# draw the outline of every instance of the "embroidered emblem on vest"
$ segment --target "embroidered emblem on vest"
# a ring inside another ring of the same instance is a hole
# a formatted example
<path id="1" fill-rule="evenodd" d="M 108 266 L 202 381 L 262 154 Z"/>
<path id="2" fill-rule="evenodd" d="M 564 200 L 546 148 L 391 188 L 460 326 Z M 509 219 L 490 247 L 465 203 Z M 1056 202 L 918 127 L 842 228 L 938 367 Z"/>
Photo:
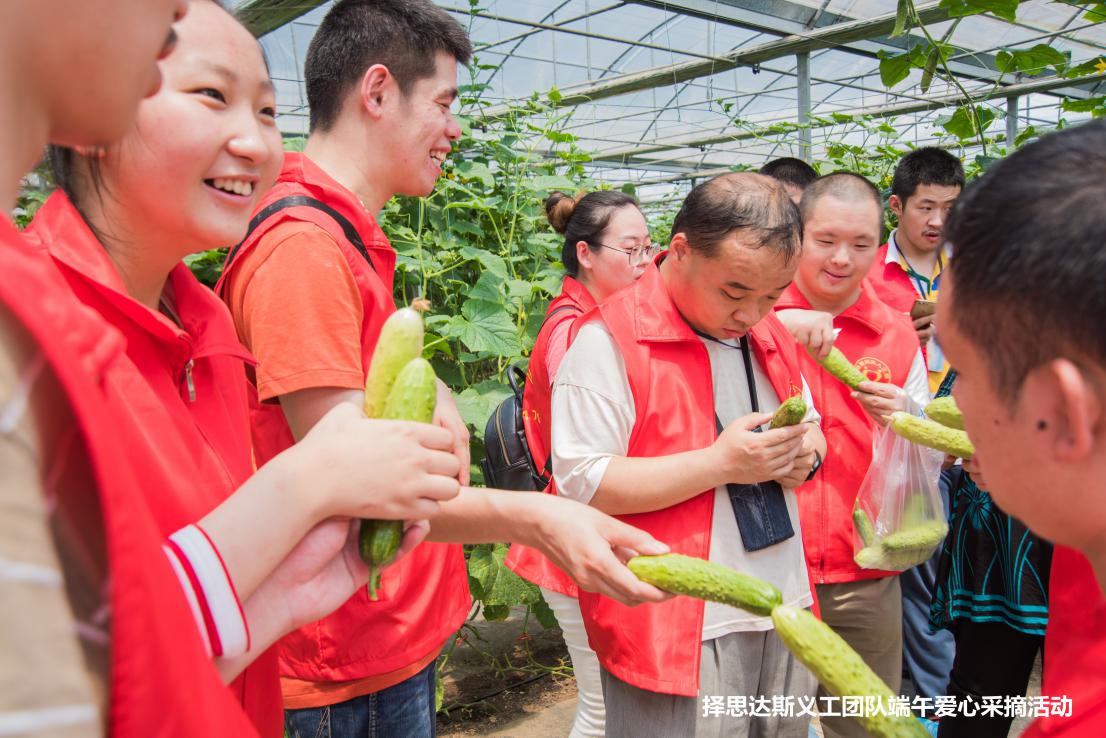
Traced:
<path id="1" fill-rule="evenodd" d="M 889 367 L 886 363 L 879 359 L 871 357 L 864 357 L 855 362 L 856 368 L 867 377 L 869 381 L 881 383 L 891 383 L 892 379 L 891 371 Z"/>

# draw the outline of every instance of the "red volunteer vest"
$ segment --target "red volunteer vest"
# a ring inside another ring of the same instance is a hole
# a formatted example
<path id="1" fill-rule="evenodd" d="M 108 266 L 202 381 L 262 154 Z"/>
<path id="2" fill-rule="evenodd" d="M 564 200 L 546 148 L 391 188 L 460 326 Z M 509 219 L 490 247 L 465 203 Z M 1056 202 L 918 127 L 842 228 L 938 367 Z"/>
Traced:
<path id="1" fill-rule="evenodd" d="M 849 388 L 831 376 L 804 350 L 799 349 L 803 375 L 807 379 L 814 402 L 822 417 L 822 429 L 828 444 L 827 454 L 820 474 L 807 484 L 798 499 L 808 569 L 815 583 L 837 583 L 879 578 L 898 573 L 861 569 L 853 561 L 853 532 L 852 513 L 855 499 L 871 462 L 874 425 L 859 403 L 851 398 Z M 920 344 L 912 324 L 902 315 L 881 302 L 868 283 L 863 283 L 859 300 L 835 318 L 835 327 L 842 329 L 834 345 L 858 365 L 870 380 L 904 386 Z M 813 308 L 793 282 L 775 306 L 776 310 Z"/>
<path id="2" fill-rule="evenodd" d="M 378 602 L 371 602 L 364 588 L 330 616 L 286 636 L 280 643 L 280 672 L 304 680 L 326 682 L 356 680 L 383 674 L 411 665 L 437 648 L 463 624 L 471 605 L 466 569 L 461 546 L 425 542 L 384 573 Z M 241 262 L 266 233 L 279 223 L 290 219 L 313 224 L 327 232 L 341 248 L 357 283 L 365 310 L 361 338 L 363 366 L 366 373 L 383 323 L 395 310 L 392 294 L 395 253 L 381 229 L 352 192 L 340 185 L 303 154 L 288 153 L 276 185 L 259 205 L 258 211 L 290 195 L 305 195 L 321 201 L 340 212 L 355 227 L 369 253 L 370 264 L 346 238 L 340 226 L 328 215 L 307 205 L 286 208 L 259 224 L 227 263 L 216 291 L 226 299 L 226 282 L 234 279 Z M 258 403 L 256 392 L 251 392 L 251 415 L 259 464 L 292 445 L 292 434 L 277 403 Z"/>
<path id="3" fill-rule="evenodd" d="M 209 514 L 253 474 L 244 363 L 253 361 L 238 340 L 227 308 L 180 263 L 171 273 L 167 285 L 183 328 L 131 297 L 106 252 L 67 197 L 58 190 L 43 204 L 25 235 L 31 244 L 46 249 L 78 300 L 94 310 L 125 337 L 126 360 L 120 361 L 110 386 L 110 401 L 140 438 L 129 445 L 130 451 L 145 464 L 157 466 L 171 481 L 167 484 L 148 487 L 148 506 L 163 537 Z M 283 735 L 283 718 L 275 648 L 258 657 L 231 686 L 263 737 Z"/>
<path id="4" fill-rule="evenodd" d="M 880 300 L 893 310 L 909 315 L 914 303 L 918 298 L 917 289 L 906 272 L 898 262 L 885 263 L 889 246 L 886 242 L 880 248 L 866 280 Z"/>
<path id="5" fill-rule="evenodd" d="M 1021 738 L 1101 738 L 1106 722 L 1106 670 L 1102 669 L 1106 661 L 1106 639 L 1100 633 L 1080 640 L 1079 647 L 1065 654 L 1063 664 L 1059 669 L 1048 663 L 1047 640 L 1052 634 L 1052 618 L 1055 611 L 1050 602 L 1050 615 L 1049 634 L 1046 638 L 1045 666 L 1052 674 L 1042 693 L 1050 697 L 1050 705 L 1053 709 L 1066 698 L 1071 701 L 1070 716 L 1055 715 L 1036 719 L 1023 734 Z M 1098 630 L 1102 631 L 1100 619 Z M 1099 607 L 1099 618 L 1103 614 Z"/>
<path id="6" fill-rule="evenodd" d="M 546 365 L 549 340 L 558 327 L 577 318 L 596 304 L 590 292 L 578 281 L 570 276 L 565 276 L 561 294 L 551 302 L 531 353 L 523 399 L 523 418 L 527 441 L 537 469 L 544 468 L 550 456 L 551 440 L 551 396 L 554 377 L 549 376 Z M 575 582 L 538 551 L 519 544 L 513 544 L 504 563 L 517 574 L 541 587 L 572 597 L 578 597 L 578 589 Z M 555 484 L 551 481 L 545 492 L 556 494 Z"/>
<path id="7" fill-rule="evenodd" d="M 1089 644 L 1106 642 L 1106 600 L 1089 561 L 1082 553 L 1061 545 L 1054 545 L 1049 584 L 1049 620 L 1046 632 L 1042 693 L 1055 696 L 1064 694 L 1059 685 L 1071 683 L 1071 677 L 1078 672 L 1076 665 L 1082 660 Z M 1099 664 L 1100 673 L 1106 676 L 1102 666 L 1106 661 Z"/>
<path id="8" fill-rule="evenodd" d="M 111 614 L 111 689 L 107 733 L 116 738 L 195 738 L 217 735 L 251 736 L 257 733 L 219 677 L 202 644 L 193 615 L 162 549 L 164 538 L 150 514 L 147 489 L 161 489 L 170 478 L 140 453 L 143 431 L 118 414 L 113 389 L 117 372 L 127 373 L 123 336 L 88 308 L 76 301 L 44 254 L 31 252 L 6 220 L 0 219 L 0 259 L 5 277 L 0 282 L 0 300 L 34 338 L 65 391 L 82 439 L 59 464 L 90 467 L 100 496 L 87 504 L 102 509 L 102 521 L 88 519 L 87 525 L 103 524 L 107 551 Z"/>
<path id="9" fill-rule="evenodd" d="M 589 320 L 602 320 L 612 335 L 625 362 L 637 417 L 628 444 L 629 457 L 658 457 L 703 448 L 715 442 L 714 403 L 711 367 L 705 346 L 680 315 L 670 297 L 657 267 L 652 265 L 633 286 L 620 291 L 581 317 L 573 327 L 573 337 Z M 704 602 L 681 596 L 665 602 L 631 608 L 593 593 L 578 593 L 589 641 L 604 668 L 620 679 L 639 688 L 656 692 L 693 697 L 698 696 L 700 655 Z M 670 546 L 673 552 L 701 558 L 709 556 L 714 494 L 713 488 L 670 508 L 618 518 L 646 531 Z M 796 344 L 774 315 L 769 314 L 748 332 L 756 360 L 765 371 L 777 395 L 782 398 L 800 394 L 803 384 Z"/>

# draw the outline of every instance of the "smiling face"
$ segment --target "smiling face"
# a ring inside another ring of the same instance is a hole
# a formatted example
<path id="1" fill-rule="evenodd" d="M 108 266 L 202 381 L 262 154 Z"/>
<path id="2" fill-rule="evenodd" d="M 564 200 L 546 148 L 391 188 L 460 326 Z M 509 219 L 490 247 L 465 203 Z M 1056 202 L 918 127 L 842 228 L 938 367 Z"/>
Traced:
<path id="1" fill-rule="evenodd" d="M 675 234 L 670 248 L 671 252 L 662 265 L 671 297 L 682 316 L 696 330 L 723 341 L 741 338 L 770 311 L 793 279 L 799 259 L 786 260 L 773 246 L 761 246 L 746 231 L 734 230 L 719 243 L 716 256 L 708 258 L 690 247 L 683 232 Z"/>
<path id="2" fill-rule="evenodd" d="M 451 152 L 453 142 L 460 138 L 461 130 L 451 110 L 457 96 L 457 59 L 445 52 L 437 52 L 434 74 L 414 80 L 406 94 L 396 88 L 387 112 L 386 153 L 391 159 L 390 171 L 394 178 L 390 189 L 393 194 L 422 197 L 430 194 L 442 172 L 442 164 Z"/>
<path id="3" fill-rule="evenodd" d="M 845 200 L 828 194 L 819 198 L 807 212 L 804 221 L 803 249 L 796 278 L 800 290 L 817 308 L 836 313 L 851 305 L 859 297 L 861 284 L 869 270 L 878 250 L 883 211 L 869 198 Z"/>
<path id="4" fill-rule="evenodd" d="M 960 194 L 961 187 L 948 185 L 920 184 L 912 195 L 906 198 L 905 202 L 896 195 L 892 195 L 889 201 L 889 206 L 899 219 L 899 225 L 895 235 L 898 244 L 910 253 L 928 253 L 936 251 L 943 244 L 942 231 L 950 210 Z"/>
<path id="5" fill-rule="evenodd" d="M 162 63 L 163 85 L 158 94 L 142 103 L 134 129 L 109 154 L 103 165 L 106 210 L 116 201 L 125 205 L 125 213 L 108 213 L 107 222 L 125 218 L 131 230 L 185 253 L 233 244 L 243 237 L 250 215 L 265 190 L 274 182 L 282 161 L 280 134 L 275 123 L 275 99 L 258 43 L 238 22 L 212 2 L 193 1 L 186 17 L 175 27 L 180 40 L 175 51 Z"/>

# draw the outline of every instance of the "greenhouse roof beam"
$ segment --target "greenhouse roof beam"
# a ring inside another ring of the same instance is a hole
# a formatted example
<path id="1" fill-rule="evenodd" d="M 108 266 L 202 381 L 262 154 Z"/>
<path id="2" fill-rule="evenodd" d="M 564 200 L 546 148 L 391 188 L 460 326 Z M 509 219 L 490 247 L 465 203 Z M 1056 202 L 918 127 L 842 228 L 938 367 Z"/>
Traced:
<path id="1" fill-rule="evenodd" d="M 808 32 L 797 33 L 720 55 L 717 60 L 688 61 L 621 75 L 585 85 L 564 88 L 558 106 L 571 106 L 650 88 L 675 84 L 683 81 L 727 71 L 742 66 L 755 66 L 766 61 L 806 51 L 836 47 L 852 42 L 890 34 L 895 22 L 895 13 L 890 13 L 871 19 L 851 21 Z M 917 12 L 925 24 L 948 20 L 948 14 L 937 2 L 919 7 Z M 513 106 L 503 105 L 484 110 L 485 117 L 495 117 L 510 112 Z"/>
<path id="2" fill-rule="evenodd" d="M 323 4 L 324 0 L 248 0 L 233 10 L 241 21 L 256 37 L 260 37 L 281 27 Z"/>
<path id="3" fill-rule="evenodd" d="M 823 11 L 796 3 L 779 0 L 628 0 L 633 3 L 707 19 L 763 33 L 802 35 L 809 33 L 812 26 L 822 29 L 857 22 L 850 17 Z M 999 49 L 957 49 L 948 61 L 949 68 L 956 76 L 997 82 L 1002 76 L 995 66 L 993 53 Z M 918 38 L 908 35 L 894 39 L 878 34 L 872 37 L 840 45 L 837 50 L 875 58 L 880 51 L 898 53 L 908 50 L 918 42 Z M 1016 25 L 1041 33 L 1034 41 L 1062 36 L 1068 32 L 1067 28 L 1047 32 L 1035 26 L 1017 22 Z M 949 19 L 936 14 L 931 17 L 922 14 L 923 23 L 927 25 Z M 1071 90 L 1056 90 L 1070 96 L 1079 96 Z M 931 8 L 931 4 L 920 7 L 919 13 Z"/>
<path id="4" fill-rule="evenodd" d="M 597 153 L 591 159 L 620 161 L 649 154 L 685 148 L 699 148 L 715 144 L 761 137 L 779 133 L 768 126 L 755 129 L 701 137 L 672 139 L 667 142 Z M 1104 77 L 1100 73 L 1072 79 L 1052 78 L 988 89 L 971 94 L 972 102 L 978 102 L 1033 93 L 1049 92 L 1060 87 L 1091 83 L 1103 83 Z M 963 97 L 958 93 L 936 96 L 929 100 L 915 101 L 848 110 L 831 111 L 832 113 L 848 115 L 854 117 L 885 117 L 930 111 L 954 105 L 961 101 Z M 814 123 L 812 128 L 822 128 L 822 124 Z"/>
<path id="5" fill-rule="evenodd" d="M 509 17 L 482 11 L 470 11 L 466 9 L 444 6 L 440 6 L 446 11 L 468 15 L 475 17 L 542 30 L 547 30 L 599 40 L 641 47 L 682 56 L 688 56 L 703 60 L 698 63 L 719 64 L 728 63 L 724 56 L 710 55 L 637 40 L 623 38 L 557 25 Z"/>

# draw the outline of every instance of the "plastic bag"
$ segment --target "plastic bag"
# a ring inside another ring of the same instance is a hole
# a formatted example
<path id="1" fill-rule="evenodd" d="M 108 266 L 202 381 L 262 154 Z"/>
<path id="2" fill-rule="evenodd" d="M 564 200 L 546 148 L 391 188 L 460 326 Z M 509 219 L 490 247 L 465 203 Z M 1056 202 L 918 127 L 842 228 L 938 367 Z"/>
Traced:
<path id="1" fill-rule="evenodd" d="M 860 568 L 896 571 L 903 571 L 928 560 L 947 535 L 948 527 L 938 485 L 944 454 L 908 441 L 887 428 L 877 429 L 874 435 L 872 461 L 859 490 L 853 513 L 854 560 Z"/>

